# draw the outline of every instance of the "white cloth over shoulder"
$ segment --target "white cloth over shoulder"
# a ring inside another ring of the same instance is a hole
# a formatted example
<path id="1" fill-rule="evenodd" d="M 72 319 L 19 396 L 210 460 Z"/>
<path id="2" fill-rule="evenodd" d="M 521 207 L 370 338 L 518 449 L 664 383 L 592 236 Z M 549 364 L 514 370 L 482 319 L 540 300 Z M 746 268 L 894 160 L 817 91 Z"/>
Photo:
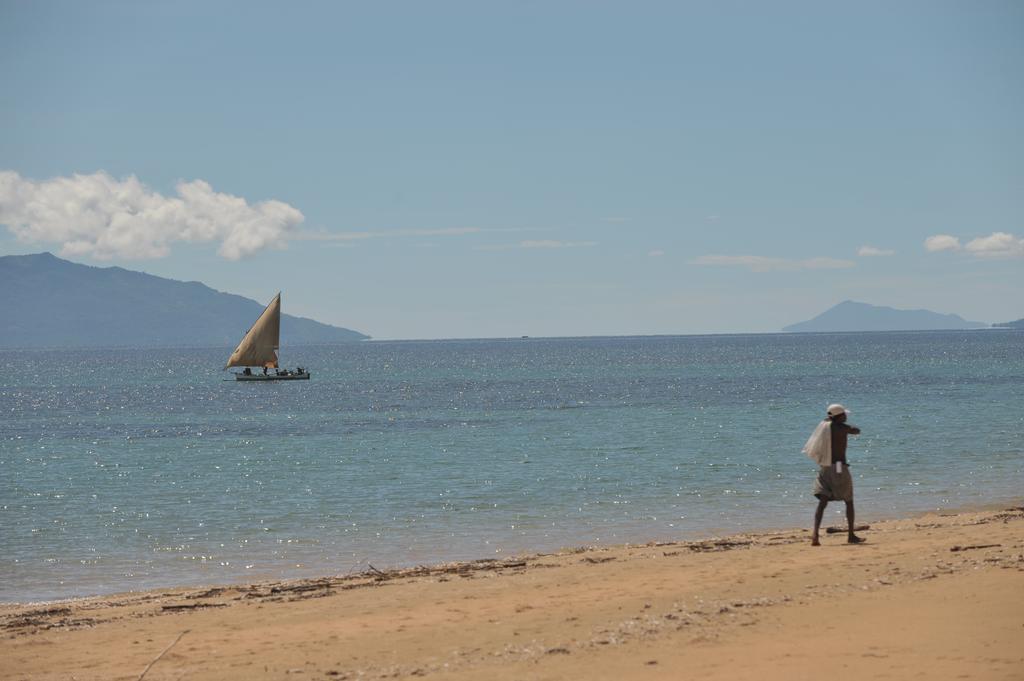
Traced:
<path id="1" fill-rule="evenodd" d="M 823 420 L 815 429 L 807 441 L 802 450 L 808 457 L 817 463 L 822 466 L 828 466 L 832 463 L 831 440 L 831 421 L 827 420 Z"/>

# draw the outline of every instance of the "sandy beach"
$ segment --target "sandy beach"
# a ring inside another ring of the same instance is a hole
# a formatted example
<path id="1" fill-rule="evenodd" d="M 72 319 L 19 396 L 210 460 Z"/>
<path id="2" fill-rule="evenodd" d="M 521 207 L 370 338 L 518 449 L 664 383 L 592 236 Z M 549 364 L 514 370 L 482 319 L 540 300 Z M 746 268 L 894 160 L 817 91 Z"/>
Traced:
<path id="1" fill-rule="evenodd" d="M 566 550 L 559 553 L 297 581 L 146 592 L 54 603 L 0 606 L 0 677 L 7 679 L 305 679 L 364 679 L 430 677 L 440 679 L 868 679 L 1024 679 L 1024 506 L 1000 509 L 936 514 L 871 523 L 862 546 L 846 545 L 844 532 L 823 534 L 822 547 L 811 548 L 807 529 L 730 536 L 699 541 Z"/>

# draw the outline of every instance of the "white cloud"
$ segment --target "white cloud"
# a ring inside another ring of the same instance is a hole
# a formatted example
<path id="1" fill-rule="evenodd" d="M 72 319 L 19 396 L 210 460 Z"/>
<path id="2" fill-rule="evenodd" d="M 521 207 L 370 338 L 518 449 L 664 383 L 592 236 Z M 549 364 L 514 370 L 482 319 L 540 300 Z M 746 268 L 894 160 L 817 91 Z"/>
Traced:
<path id="1" fill-rule="evenodd" d="M 583 248 L 596 246 L 598 242 L 592 241 L 587 241 L 575 242 L 555 240 L 524 240 L 516 244 L 490 245 L 480 246 L 475 250 L 488 251 L 498 251 L 520 249 L 558 249 Z"/>
<path id="2" fill-rule="evenodd" d="M 284 247 L 289 233 L 305 219 L 300 211 L 284 202 L 271 200 L 250 204 L 243 198 L 214 191 L 206 181 L 178 182 L 176 197 L 167 197 L 148 188 L 134 176 L 117 179 L 102 171 L 89 175 L 75 175 L 38 182 L 23 178 L 16 172 L 3 170 L 0 174 L 0 221 L 23 243 L 59 243 L 61 255 L 87 255 L 100 259 L 119 257 L 134 259 L 160 258 L 166 256 L 174 242 L 202 243 L 219 242 L 218 254 L 234 261 L 264 249 Z"/>
<path id="3" fill-rule="evenodd" d="M 856 266 L 854 261 L 824 257 L 818 257 L 801 260 L 787 259 L 753 255 L 705 255 L 691 260 L 690 264 L 709 266 L 731 266 L 744 267 L 756 272 L 785 271 L 793 271 L 805 269 L 843 269 Z"/>
<path id="4" fill-rule="evenodd" d="M 1011 234 L 1003 232 L 996 232 L 988 236 L 974 239 L 966 244 L 965 250 L 976 256 L 990 258 L 1003 258 L 1024 257 L 1024 238 L 1018 238 Z"/>
<path id="5" fill-rule="evenodd" d="M 804 260 L 796 261 L 796 264 L 802 269 L 845 269 L 854 267 L 855 263 L 851 260 L 839 259 L 827 257 L 817 257 Z"/>
<path id="6" fill-rule="evenodd" d="M 979 258 L 1019 258 L 1024 257 L 1024 239 L 1005 232 L 995 232 L 987 236 L 975 238 L 963 245 L 958 237 L 947 235 L 937 235 L 928 237 L 925 241 L 925 249 L 930 252 L 949 251 L 958 251 L 965 252 Z"/>
<path id="7" fill-rule="evenodd" d="M 891 256 L 895 254 L 895 251 L 886 249 L 881 249 L 868 245 L 866 245 L 859 248 L 856 255 L 863 257 L 874 257 Z"/>
<path id="8" fill-rule="evenodd" d="M 959 239 L 957 237 L 949 235 L 936 235 L 927 237 L 924 243 L 925 249 L 930 252 L 951 251 L 960 250 L 961 246 Z"/>
<path id="9" fill-rule="evenodd" d="M 650 257 L 661 257 L 665 255 L 665 252 L 662 250 L 650 250 L 647 255 Z"/>

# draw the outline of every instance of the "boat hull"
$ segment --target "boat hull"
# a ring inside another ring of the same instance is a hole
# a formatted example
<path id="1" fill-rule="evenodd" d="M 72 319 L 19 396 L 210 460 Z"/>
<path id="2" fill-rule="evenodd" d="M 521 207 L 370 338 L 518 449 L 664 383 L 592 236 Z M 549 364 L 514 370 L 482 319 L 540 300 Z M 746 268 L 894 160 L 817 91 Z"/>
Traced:
<path id="1" fill-rule="evenodd" d="M 236 381 L 281 381 L 310 380 L 310 372 L 304 372 L 302 373 L 291 373 L 287 375 L 282 375 L 270 374 L 264 375 L 261 373 L 249 375 L 238 373 L 234 374 Z"/>

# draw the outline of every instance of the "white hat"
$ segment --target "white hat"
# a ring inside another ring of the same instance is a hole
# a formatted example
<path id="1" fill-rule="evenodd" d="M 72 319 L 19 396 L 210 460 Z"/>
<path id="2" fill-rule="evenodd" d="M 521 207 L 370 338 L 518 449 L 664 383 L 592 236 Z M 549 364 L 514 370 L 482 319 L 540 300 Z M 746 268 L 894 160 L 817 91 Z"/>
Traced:
<path id="1" fill-rule="evenodd" d="M 827 408 L 827 414 L 834 417 L 844 413 L 848 414 L 852 413 L 841 404 L 837 403 L 832 403 Z"/>

